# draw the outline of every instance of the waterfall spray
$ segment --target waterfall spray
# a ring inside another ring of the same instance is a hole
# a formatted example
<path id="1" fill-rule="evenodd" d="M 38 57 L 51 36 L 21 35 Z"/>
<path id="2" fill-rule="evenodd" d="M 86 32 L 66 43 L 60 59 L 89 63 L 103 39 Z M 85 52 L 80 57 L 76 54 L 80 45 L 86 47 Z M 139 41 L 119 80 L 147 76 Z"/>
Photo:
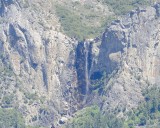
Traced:
<path id="1" fill-rule="evenodd" d="M 84 46 L 85 58 L 85 84 L 86 82 L 85 88 L 86 92 L 84 98 L 83 103 L 85 103 L 87 99 L 87 96 L 89 92 L 89 83 L 90 85 L 89 78 L 89 69 L 88 68 L 89 62 L 88 57 L 89 59 L 88 55 L 89 57 L 89 42 L 84 42 Z"/>
<path id="2" fill-rule="evenodd" d="M 84 42 L 85 52 L 86 56 L 85 57 L 85 71 L 86 85 L 86 94 L 88 94 L 89 88 L 89 75 L 88 62 L 88 58 L 89 46 L 88 42 Z"/>

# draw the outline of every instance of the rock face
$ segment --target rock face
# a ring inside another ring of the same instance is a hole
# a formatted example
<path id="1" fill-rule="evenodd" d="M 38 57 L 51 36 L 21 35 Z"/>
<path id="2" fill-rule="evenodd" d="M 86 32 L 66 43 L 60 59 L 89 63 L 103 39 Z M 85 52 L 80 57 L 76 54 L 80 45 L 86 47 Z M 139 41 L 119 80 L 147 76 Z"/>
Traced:
<path id="1" fill-rule="evenodd" d="M 112 111 L 123 112 L 135 107 L 143 100 L 142 91 L 144 88 L 150 84 L 158 84 L 160 79 L 160 70 L 159 66 L 160 58 L 160 4 L 157 4 L 153 7 L 149 7 L 145 9 L 140 8 L 131 12 L 125 17 L 115 21 L 107 29 L 103 34 L 102 39 L 97 38 L 92 41 L 87 40 L 79 43 L 75 40 L 70 38 L 58 31 L 59 31 L 59 23 L 52 9 L 53 3 L 49 0 L 35 0 L 31 1 L 9 0 L 0 0 L 0 11 L 0 69 L 2 73 L 0 74 L 1 100 L 1 107 L 16 107 L 22 113 L 26 120 L 26 124 L 28 125 L 51 126 L 51 124 L 59 122 L 64 123 L 68 120 L 65 118 L 84 106 L 91 104 L 95 102 L 100 104 L 103 111 Z M 10 102 L 6 101 L 4 97 L 11 98 Z"/>
<path id="2" fill-rule="evenodd" d="M 160 45 L 159 47 L 160 39 L 160 29 L 159 8 L 159 4 L 157 4 L 153 7 L 149 7 L 145 9 L 140 8 L 136 10 L 131 12 L 126 16 L 116 21 L 112 22 L 111 26 L 107 28 L 106 32 L 103 35 L 102 42 L 98 43 L 94 43 L 92 50 L 92 66 L 90 70 L 90 80 L 92 84 L 90 84 L 91 88 L 96 82 L 98 78 L 103 83 L 99 83 L 99 89 L 98 87 L 100 93 L 96 95 L 101 95 L 106 98 L 102 102 L 98 99 L 103 99 L 98 96 L 96 101 L 102 103 L 102 110 L 111 110 L 120 109 L 120 111 L 125 111 L 129 109 L 137 106 L 139 102 L 143 101 L 142 90 L 147 86 L 153 84 L 158 84 L 160 81 L 159 57 Z M 103 87 L 103 90 L 100 89 Z"/>
<path id="3" fill-rule="evenodd" d="M 91 42 L 86 41 L 77 45 L 77 49 L 76 66 L 78 62 L 77 73 L 79 82 L 78 85 L 80 89 L 79 93 L 86 96 L 86 103 L 98 102 L 102 107 L 103 111 L 111 111 L 116 112 L 115 109 L 119 112 L 123 111 L 123 112 L 135 107 L 143 100 L 142 91 L 144 89 L 148 86 L 154 84 L 158 84 L 160 81 L 159 56 L 160 46 L 159 48 L 160 36 L 160 29 L 159 8 L 159 4 L 157 4 L 153 7 L 149 7 L 144 9 L 140 8 L 134 11 L 132 11 L 126 16 L 122 18 L 112 22 L 112 23 L 103 34 L 102 41 L 96 39 Z M 90 48 L 86 52 L 85 44 L 89 44 Z M 99 93 L 95 93 L 96 90 Z"/>
<path id="4" fill-rule="evenodd" d="M 65 35 L 55 30 L 56 23 L 56 19 L 52 20 L 52 22 L 48 21 L 55 15 L 51 13 L 44 14 L 51 9 L 52 6 L 50 1 L 47 1 L 47 5 L 42 3 L 38 1 L 30 1 L 30 3 L 20 3 L 23 1 L 9 1 L 11 0 L 5 1 L 1 0 L 1 6 L 0 10 L 1 14 L 0 27 L 0 55 L 2 55 L 1 60 L 1 67 L 10 68 L 13 73 L 11 74 L 13 79 L 12 81 L 6 80 L 6 83 L 1 82 L 0 86 L 3 87 L 7 83 L 9 84 L 8 89 L 7 95 L 14 94 L 14 99 L 18 101 L 14 104 L 13 102 L 12 106 L 18 105 L 18 109 L 22 112 L 26 120 L 26 124 L 35 125 L 46 126 L 50 126 L 51 123 L 58 121 L 61 115 L 66 114 L 69 110 L 70 105 L 66 102 L 68 97 L 72 103 L 71 92 L 68 92 L 69 88 L 71 88 L 71 85 L 75 78 L 73 70 L 74 68 L 74 52 L 73 52 L 76 42 Z M 64 96 L 67 91 L 67 97 Z M 55 25 L 53 25 L 54 21 L 55 20 Z M 38 4 L 34 5 L 34 2 Z M 39 13 L 35 12 L 39 10 Z"/>

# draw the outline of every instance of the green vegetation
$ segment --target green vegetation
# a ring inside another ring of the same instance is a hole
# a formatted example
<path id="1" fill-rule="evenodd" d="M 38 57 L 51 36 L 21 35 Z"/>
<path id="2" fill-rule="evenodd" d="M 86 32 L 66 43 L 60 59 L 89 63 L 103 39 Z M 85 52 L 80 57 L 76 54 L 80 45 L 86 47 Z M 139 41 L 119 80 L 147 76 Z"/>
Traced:
<path id="1" fill-rule="evenodd" d="M 1 74 L 0 75 L 0 79 L 5 77 L 6 76 L 10 76 L 8 77 L 14 76 L 14 74 L 10 66 L 4 66 L 0 65 L 0 70 Z M 1 58 L 1 57 L 0 56 L 0 58 Z"/>
<path id="2" fill-rule="evenodd" d="M 114 20 L 118 16 L 124 15 L 125 14 L 134 9 L 135 9 L 140 6 L 146 6 L 152 3 L 151 2 L 150 0 L 98 0 L 97 3 L 98 3 L 102 6 L 96 5 L 92 2 L 82 4 L 79 2 L 66 2 L 58 4 L 56 4 L 56 13 L 59 18 L 62 27 L 62 31 L 67 35 L 70 37 L 75 37 L 80 41 L 87 38 L 94 38 L 100 36 L 110 22 Z M 107 11 L 104 9 L 109 7 L 110 8 L 110 12 Z"/>
<path id="3" fill-rule="evenodd" d="M 24 94 L 27 99 L 30 100 L 37 100 L 38 97 L 36 93 L 25 92 Z"/>
<path id="4" fill-rule="evenodd" d="M 28 103 L 30 105 L 35 101 L 39 100 L 39 98 L 37 94 L 36 93 L 24 92 L 24 97 L 25 95 L 24 99 L 24 103 L 27 104 Z"/>
<path id="5" fill-rule="evenodd" d="M 143 92 L 144 98 L 145 98 L 145 102 L 142 102 L 137 109 L 133 109 L 133 110 L 123 114 L 125 114 L 125 115 L 123 119 L 120 118 L 116 118 L 114 114 L 112 113 L 103 114 L 100 110 L 99 107 L 95 106 L 88 107 L 76 113 L 74 118 L 70 121 L 70 123 L 66 125 L 66 128 L 136 128 L 137 126 L 151 128 L 156 128 L 160 127 L 160 88 L 156 86 L 154 87 L 149 88 Z M 115 112 L 116 114 L 116 109 Z"/>
<path id="6" fill-rule="evenodd" d="M 12 105 L 14 101 L 14 95 L 12 94 L 7 94 L 6 96 L 5 94 L 2 100 L 2 106 L 3 108 L 7 108 L 12 107 Z"/>
<path id="7" fill-rule="evenodd" d="M 114 114 L 110 113 L 103 113 L 98 106 L 95 106 L 87 107 L 81 110 L 76 113 L 75 114 L 74 118 L 70 120 L 70 122 L 64 127 L 69 128 L 134 128 L 137 126 L 141 126 L 151 128 L 159 127 L 160 117 L 160 88 L 156 86 L 155 87 L 149 88 L 143 92 L 144 98 L 145 98 L 145 102 L 141 103 L 138 108 L 131 111 L 126 114 L 128 118 L 123 119 L 117 118 Z M 28 126 L 28 127 L 23 124 L 25 124 L 23 119 L 21 115 L 14 109 L 2 109 L 1 107 L 0 112 L 0 126 L 18 128 L 40 128 L 38 127 L 32 127 Z M 5 98 L 5 103 L 10 103 L 11 101 L 10 95 L 9 97 Z M 27 95 L 28 99 L 32 99 L 34 96 L 32 95 L 28 97 Z M 36 120 L 37 116 L 32 119 Z"/>
<path id="8" fill-rule="evenodd" d="M 70 123 L 66 125 L 66 128 L 123 128 L 123 124 L 122 120 L 118 119 L 114 116 L 110 114 L 105 115 L 100 111 L 99 107 L 95 106 L 90 106 L 92 107 L 88 107 L 82 110 L 77 113 L 76 114 L 74 118 Z"/>
<path id="9" fill-rule="evenodd" d="M 106 72 L 101 73 L 103 74 L 99 74 L 100 78 L 92 80 L 91 83 L 92 81 L 91 86 L 90 88 L 93 90 L 94 90 L 100 87 L 104 86 L 106 79 Z M 100 77 L 100 75 L 101 75 L 101 76 Z"/>
<path id="10" fill-rule="evenodd" d="M 15 128 L 25 128 L 25 124 L 24 120 L 22 116 L 17 110 L 13 109 L 4 109 L 0 108 L 0 127 L 5 128 L 12 128 L 10 127 Z"/>
<path id="11" fill-rule="evenodd" d="M 108 23 L 114 19 L 114 16 L 110 16 L 106 18 L 97 16 L 101 14 L 90 13 L 85 15 L 79 14 L 73 10 L 70 9 L 62 5 L 57 5 L 56 8 L 56 12 L 62 26 L 62 31 L 63 29 L 64 33 L 71 37 L 74 37 L 78 39 L 78 40 L 82 40 L 88 38 L 93 38 L 99 36 L 104 30 L 104 29 Z M 94 22 L 99 22 L 100 25 L 94 25 Z M 84 12 L 84 14 L 86 13 L 88 12 Z M 86 9 L 88 7 L 87 5 Z M 97 21 L 94 20 L 98 19 L 97 20 Z"/>
<path id="12" fill-rule="evenodd" d="M 136 126 L 148 126 L 148 128 L 154 127 L 153 128 L 160 126 L 160 96 L 160 88 L 158 87 L 153 87 L 148 89 L 143 93 L 145 98 L 145 102 L 141 104 L 138 108 L 128 113 L 128 115 L 129 119 L 125 122 L 125 126 L 128 128 L 134 128 Z"/>
<path id="13" fill-rule="evenodd" d="M 35 126 L 27 126 L 25 125 L 25 121 L 23 117 L 20 113 L 19 111 L 14 108 L 0 108 L 0 128 L 43 128 L 45 127 Z"/>
<path id="14" fill-rule="evenodd" d="M 103 0 L 103 2 L 104 2 L 109 5 L 110 5 L 112 11 L 117 15 L 123 15 L 132 10 L 137 8 L 139 6 L 145 6 L 150 4 L 150 0 Z"/>

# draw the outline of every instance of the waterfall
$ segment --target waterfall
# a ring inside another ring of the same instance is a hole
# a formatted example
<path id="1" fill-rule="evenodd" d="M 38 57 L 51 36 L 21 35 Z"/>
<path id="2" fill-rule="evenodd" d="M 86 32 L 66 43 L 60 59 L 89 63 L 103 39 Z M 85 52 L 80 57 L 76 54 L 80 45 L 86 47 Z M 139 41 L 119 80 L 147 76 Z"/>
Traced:
<path id="1" fill-rule="evenodd" d="M 89 57 L 89 42 L 84 42 L 84 46 L 85 58 L 85 76 L 86 90 L 86 96 L 88 94 L 89 90 L 89 68 L 88 70 L 89 66 L 89 59 L 88 61 Z"/>
<path id="2" fill-rule="evenodd" d="M 91 53 L 92 46 L 91 42 L 87 41 L 83 41 L 85 42 L 79 42 L 78 46 L 77 44 L 76 53 L 76 58 L 75 65 L 77 74 L 78 86 L 78 90 L 79 94 L 78 98 L 79 100 L 77 101 L 82 101 L 80 102 L 85 103 L 87 99 L 87 95 L 89 94 L 90 76 L 89 78 L 90 75 L 89 74 L 92 62 L 92 51 Z"/>

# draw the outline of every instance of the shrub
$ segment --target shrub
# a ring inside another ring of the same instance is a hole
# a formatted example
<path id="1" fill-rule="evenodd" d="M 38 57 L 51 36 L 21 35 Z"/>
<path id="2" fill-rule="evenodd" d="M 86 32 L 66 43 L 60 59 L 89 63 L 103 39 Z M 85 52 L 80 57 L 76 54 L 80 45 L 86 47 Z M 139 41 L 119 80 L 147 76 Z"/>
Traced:
<path id="1" fill-rule="evenodd" d="M 24 94 L 27 99 L 29 100 L 33 100 L 33 101 L 37 100 L 38 97 L 36 93 L 32 93 L 26 92 Z"/>
<path id="2" fill-rule="evenodd" d="M 92 13 L 93 14 L 88 14 L 84 16 L 76 13 L 72 10 L 71 10 L 66 7 L 61 5 L 57 5 L 56 8 L 56 13 L 59 18 L 61 25 L 62 25 L 62 29 L 66 35 L 67 34 L 70 37 L 74 37 L 78 39 L 80 41 L 87 38 L 94 38 L 98 36 L 99 36 L 106 26 L 106 22 L 110 21 L 111 17 L 103 18 L 103 20 L 101 19 L 96 15 Z M 101 22 L 101 26 L 93 26 L 91 25 L 97 17 L 98 18 L 97 21 Z"/>
<path id="3" fill-rule="evenodd" d="M 88 107 L 78 112 L 71 122 L 67 125 L 66 124 L 66 128 L 123 128 L 123 124 L 121 120 L 116 118 L 115 116 L 108 113 L 106 114 L 102 114 L 102 113 L 99 108 L 100 107 L 94 106 L 90 106 L 92 107 Z"/>
<path id="4" fill-rule="evenodd" d="M 140 126 L 145 126 L 146 124 L 151 125 L 159 125 L 155 122 L 159 119 L 160 119 L 160 112 L 159 108 L 160 104 L 160 88 L 155 86 L 154 87 L 146 89 L 143 93 L 145 100 L 145 102 L 141 103 L 138 108 L 133 110 L 132 114 L 127 113 L 129 118 L 126 122 L 127 126 L 130 127 L 132 121 L 132 125 L 135 126 L 139 125 Z"/>
<path id="5" fill-rule="evenodd" d="M 0 108 L 0 126 L 4 128 L 12 128 L 10 127 L 15 128 L 25 128 L 25 123 L 23 118 L 21 114 L 15 109 L 4 109 Z"/>
<path id="6" fill-rule="evenodd" d="M 132 10 L 138 7 L 139 6 L 144 6 L 149 4 L 151 2 L 148 0 L 102 0 L 109 5 L 110 5 L 111 8 L 113 12 L 115 12 L 116 15 L 123 15 Z"/>
<path id="7" fill-rule="evenodd" d="M 9 95 L 5 95 L 2 100 L 2 107 L 5 108 L 12 107 L 13 102 L 14 98 L 14 95 L 12 94 L 7 94 Z"/>

